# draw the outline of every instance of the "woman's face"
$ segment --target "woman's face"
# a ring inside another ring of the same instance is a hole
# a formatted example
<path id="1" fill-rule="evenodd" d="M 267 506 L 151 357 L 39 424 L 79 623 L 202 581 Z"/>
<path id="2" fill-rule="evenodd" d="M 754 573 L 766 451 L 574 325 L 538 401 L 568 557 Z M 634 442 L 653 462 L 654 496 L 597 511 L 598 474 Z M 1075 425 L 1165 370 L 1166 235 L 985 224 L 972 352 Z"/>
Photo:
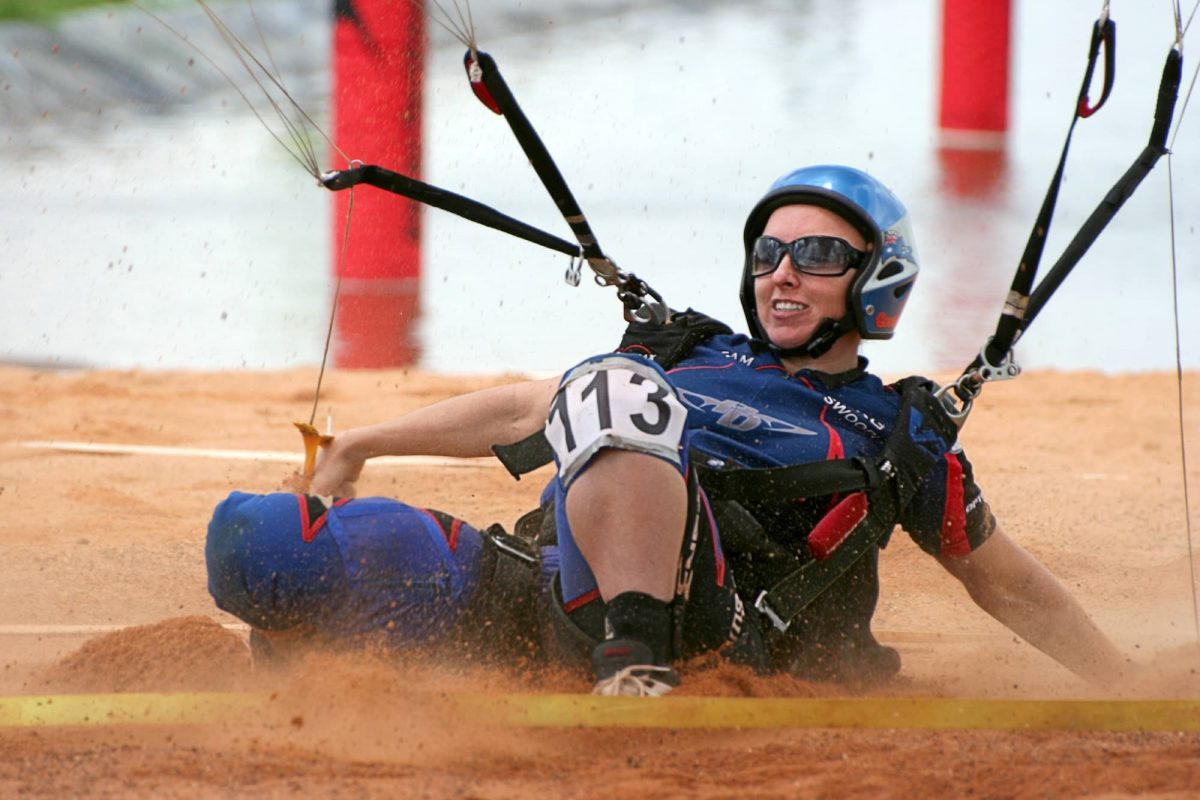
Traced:
<path id="1" fill-rule="evenodd" d="M 853 269 L 840 276 L 814 276 L 801 273 L 794 269 L 790 256 L 784 255 L 777 269 L 768 274 L 755 278 L 754 291 L 758 318 L 767 337 L 775 345 L 784 349 L 800 346 L 807 342 L 824 318 L 840 319 L 847 311 L 846 301 L 849 288 L 858 273 Z M 771 236 L 783 242 L 790 242 L 801 237 L 818 235 L 839 237 L 858 250 L 866 250 L 868 245 L 857 229 L 841 216 L 822 207 L 809 205 L 788 205 L 775 210 L 768 220 L 762 235 Z"/>

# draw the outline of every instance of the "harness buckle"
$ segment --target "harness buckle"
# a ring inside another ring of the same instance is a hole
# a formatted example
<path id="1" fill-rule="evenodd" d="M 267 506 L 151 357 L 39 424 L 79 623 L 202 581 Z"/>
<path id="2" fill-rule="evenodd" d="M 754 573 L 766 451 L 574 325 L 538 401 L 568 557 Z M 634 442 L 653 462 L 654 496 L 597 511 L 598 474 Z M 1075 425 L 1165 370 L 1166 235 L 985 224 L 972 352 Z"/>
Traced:
<path id="1" fill-rule="evenodd" d="M 982 390 L 984 384 L 988 382 L 1014 379 L 1021 374 L 1021 367 L 1016 362 L 1011 348 L 997 364 L 989 361 L 987 351 L 994 337 L 989 337 L 979 352 L 974 366 L 966 371 L 954 382 L 937 388 L 932 395 L 941 402 L 947 414 L 956 425 L 961 428 L 972 409 L 973 403 Z M 953 396 L 949 393 L 953 388 Z"/>
<path id="2" fill-rule="evenodd" d="M 866 479 L 865 489 L 870 490 L 876 489 L 883 483 L 883 479 L 892 479 L 895 475 L 895 467 L 888 458 L 871 459 L 860 456 L 856 456 L 850 459 L 863 473 Z"/>
<path id="3" fill-rule="evenodd" d="M 520 539 L 505 533 L 497 532 L 496 526 L 491 526 L 483 531 L 489 542 L 500 552 L 528 565 L 534 565 L 538 564 L 538 558 L 532 546 Z"/>
<path id="4" fill-rule="evenodd" d="M 1015 378 L 1021 374 L 1021 367 L 1016 363 L 1013 351 L 1010 349 L 1003 357 L 998 364 L 993 364 L 988 360 L 987 351 L 994 337 L 990 337 L 980 351 L 978 357 L 979 366 L 970 372 L 978 376 L 979 383 L 1002 380 L 1007 380 Z M 978 394 L 979 388 L 975 388 L 975 394 Z"/>
<path id="5" fill-rule="evenodd" d="M 770 606 L 767 601 L 768 590 L 764 590 L 759 593 L 754 603 L 754 607 L 769 618 L 775 628 L 781 632 L 786 632 L 790 626 L 790 621 L 783 620 Z"/>

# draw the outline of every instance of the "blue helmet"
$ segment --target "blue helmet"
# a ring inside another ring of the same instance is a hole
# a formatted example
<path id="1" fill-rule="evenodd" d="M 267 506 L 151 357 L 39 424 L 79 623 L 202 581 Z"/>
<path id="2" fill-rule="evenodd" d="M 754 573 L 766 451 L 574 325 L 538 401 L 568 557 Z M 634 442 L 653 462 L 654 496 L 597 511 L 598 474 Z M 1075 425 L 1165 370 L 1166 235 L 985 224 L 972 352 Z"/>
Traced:
<path id="1" fill-rule="evenodd" d="M 865 339 L 891 339 L 919 269 L 913 236 L 905 206 L 883 183 L 858 169 L 838 165 L 818 165 L 798 169 L 778 179 L 750 212 L 744 229 L 745 259 L 740 296 L 750 331 L 758 338 L 766 340 L 756 309 L 752 267 L 754 242 L 762 233 L 771 214 L 782 206 L 801 204 L 820 206 L 838 214 L 857 228 L 868 244 L 869 256 L 850 286 L 847 301 L 848 314 L 843 320 L 832 321 L 830 328 L 834 333 L 818 331 L 814 338 L 825 337 L 815 353 L 809 345 L 794 349 L 815 356 L 826 350 L 841 333 L 854 329 Z"/>

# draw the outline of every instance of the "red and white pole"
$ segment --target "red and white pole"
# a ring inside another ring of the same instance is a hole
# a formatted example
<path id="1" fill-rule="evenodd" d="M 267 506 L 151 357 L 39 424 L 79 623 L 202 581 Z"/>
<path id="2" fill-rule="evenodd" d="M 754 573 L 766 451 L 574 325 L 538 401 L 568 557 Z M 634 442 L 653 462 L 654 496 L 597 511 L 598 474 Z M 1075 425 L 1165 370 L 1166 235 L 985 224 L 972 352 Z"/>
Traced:
<path id="1" fill-rule="evenodd" d="M 1002 149 L 1009 121 L 1008 106 L 1010 64 L 1011 0 L 943 0 L 940 109 L 939 118 L 942 146 L 959 149 Z"/>
<path id="2" fill-rule="evenodd" d="M 349 158 L 377 164 L 415 178 L 421 177 L 421 107 L 425 50 L 424 13 L 412 0 L 336 0 L 333 60 L 334 83 L 333 92 L 334 140 Z M 364 186 L 356 192 L 351 230 L 344 259 L 340 256 L 350 193 L 334 192 L 333 249 L 334 270 L 342 269 L 341 293 L 336 314 L 334 362 L 339 367 L 371 368 L 409 365 L 420 357 L 415 328 L 420 314 L 420 207 L 416 202 Z"/>

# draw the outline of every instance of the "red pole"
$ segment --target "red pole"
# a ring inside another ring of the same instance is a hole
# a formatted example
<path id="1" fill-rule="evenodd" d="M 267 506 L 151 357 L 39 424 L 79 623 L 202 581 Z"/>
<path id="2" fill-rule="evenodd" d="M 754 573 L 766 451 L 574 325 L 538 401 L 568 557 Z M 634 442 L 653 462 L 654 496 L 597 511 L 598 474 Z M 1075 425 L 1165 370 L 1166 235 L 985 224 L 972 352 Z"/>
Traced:
<path id="1" fill-rule="evenodd" d="M 939 122 L 943 146 L 964 149 L 1003 149 L 1008 123 L 1008 108 L 1011 14 L 1011 0 L 943 0 L 941 83 Z"/>
<path id="2" fill-rule="evenodd" d="M 333 62 L 334 76 L 334 140 L 348 157 L 380 165 L 415 178 L 421 177 L 421 105 L 425 43 L 423 10 L 409 0 L 336 0 Z M 414 363 L 420 357 L 415 325 L 419 317 L 420 239 L 420 209 L 416 202 L 364 186 L 356 192 L 350 233 L 344 260 L 341 252 L 350 191 L 335 192 L 333 239 L 335 273 L 341 268 L 341 293 L 336 314 L 334 362 L 338 367 L 367 368 L 401 366 Z"/>

